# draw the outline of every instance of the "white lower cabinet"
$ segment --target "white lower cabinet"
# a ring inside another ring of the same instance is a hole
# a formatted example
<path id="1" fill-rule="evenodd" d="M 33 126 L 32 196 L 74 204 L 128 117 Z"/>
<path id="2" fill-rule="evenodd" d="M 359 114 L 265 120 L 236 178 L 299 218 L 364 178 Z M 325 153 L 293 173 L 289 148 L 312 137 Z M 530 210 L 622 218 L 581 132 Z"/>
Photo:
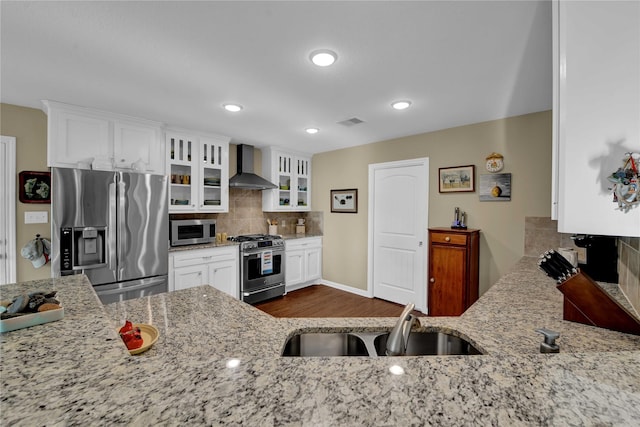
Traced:
<path id="1" fill-rule="evenodd" d="M 308 238 L 302 238 L 285 240 L 285 283 L 288 289 L 293 286 L 303 284 L 307 285 L 321 278 L 322 266 L 322 237 L 310 237 Z M 302 286 L 296 286 L 297 288 Z"/>
<path id="2" fill-rule="evenodd" d="M 188 250 L 169 253 L 169 290 L 174 291 L 207 284 L 236 298 L 239 298 L 238 265 L 238 246 L 232 246 L 222 247 Z"/>

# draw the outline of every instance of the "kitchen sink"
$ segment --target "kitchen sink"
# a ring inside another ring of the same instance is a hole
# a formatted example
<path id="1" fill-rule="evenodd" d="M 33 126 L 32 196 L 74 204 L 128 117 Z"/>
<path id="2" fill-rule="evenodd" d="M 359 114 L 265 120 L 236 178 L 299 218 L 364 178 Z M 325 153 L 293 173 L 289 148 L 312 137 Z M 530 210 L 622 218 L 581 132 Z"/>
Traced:
<path id="1" fill-rule="evenodd" d="M 282 353 L 282 357 L 316 357 L 339 356 L 353 356 L 378 357 L 385 356 L 386 346 L 389 331 L 362 332 L 351 331 L 349 332 L 328 332 L 310 333 L 300 332 L 288 339 Z M 483 354 L 470 343 L 464 339 L 453 335 L 437 331 L 429 332 L 415 331 L 410 334 L 405 356 L 456 355 L 478 355 Z"/>
<path id="2" fill-rule="evenodd" d="M 466 340 L 456 336 L 440 332 L 412 332 L 409 337 L 405 356 L 438 355 L 480 355 L 482 353 Z M 377 336 L 374 340 L 375 349 L 378 356 L 385 356 L 387 339 L 389 334 L 385 333 Z"/>
<path id="3" fill-rule="evenodd" d="M 355 335 L 344 333 L 302 333 L 293 336 L 287 342 L 283 351 L 283 356 L 368 356 L 369 353 L 363 340 Z"/>

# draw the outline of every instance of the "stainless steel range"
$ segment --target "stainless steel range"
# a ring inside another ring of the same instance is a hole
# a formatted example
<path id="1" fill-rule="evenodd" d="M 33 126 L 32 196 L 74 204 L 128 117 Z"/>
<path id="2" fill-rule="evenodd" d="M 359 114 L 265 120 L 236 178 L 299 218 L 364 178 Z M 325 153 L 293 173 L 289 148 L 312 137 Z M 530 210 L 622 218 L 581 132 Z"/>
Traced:
<path id="1" fill-rule="evenodd" d="M 285 285 L 284 240 L 279 236 L 256 234 L 238 236 L 229 239 L 240 243 L 240 279 L 241 285 L 240 294 L 243 301 L 251 304 L 284 295 L 285 291 Z"/>

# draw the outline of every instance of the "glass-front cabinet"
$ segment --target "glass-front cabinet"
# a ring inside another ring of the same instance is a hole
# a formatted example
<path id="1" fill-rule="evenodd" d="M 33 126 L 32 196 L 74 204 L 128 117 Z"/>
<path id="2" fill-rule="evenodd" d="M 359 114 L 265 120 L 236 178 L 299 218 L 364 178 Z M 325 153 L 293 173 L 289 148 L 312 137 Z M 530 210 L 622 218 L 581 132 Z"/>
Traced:
<path id="1" fill-rule="evenodd" d="M 310 211 L 311 194 L 311 156 L 303 154 L 289 152 L 277 149 L 267 148 L 263 150 L 263 174 L 271 181 L 278 185 L 277 189 L 263 191 L 263 211 Z"/>
<path id="2" fill-rule="evenodd" d="M 170 213 L 193 212 L 228 212 L 228 160 L 229 140 L 221 137 L 212 137 L 167 131 L 168 160 L 166 165 L 170 175 Z"/>
<path id="3" fill-rule="evenodd" d="M 167 139 L 166 144 L 168 148 L 169 154 L 167 169 L 170 175 L 170 212 L 186 212 L 193 211 L 196 207 L 195 202 L 197 197 L 197 193 L 191 184 L 196 170 L 194 152 L 196 148 L 197 139 L 187 136 L 167 133 Z"/>

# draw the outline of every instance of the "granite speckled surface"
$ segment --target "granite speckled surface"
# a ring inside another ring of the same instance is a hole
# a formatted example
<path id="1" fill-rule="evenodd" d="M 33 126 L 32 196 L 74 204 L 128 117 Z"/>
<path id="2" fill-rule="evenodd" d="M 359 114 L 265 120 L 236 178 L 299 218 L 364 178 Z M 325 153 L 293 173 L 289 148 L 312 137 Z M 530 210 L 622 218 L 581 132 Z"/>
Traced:
<path id="1" fill-rule="evenodd" d="M 0 287 L 0 297 L 12 296 L 19 289 L 57 288 L 68 315 L 63 320 L 0 335 L 2 350 L 0 411 L 5 425 L 110 425 L 116 423 L 136 425 L 227 425 L 348 426 L 443 425 L 636 425 L 640 415 L 640 337 L 562 321 L 562 297 L 555 284 L 535 267 L 535 258 L 524 258 L 461 317 L 420 318 L 420 328 L 446 330 L 465 336 L 486 353 L 481 356 L 285 358 L 279 356 L 287 337 L 298 331 L 367 330 L 391 329 L 395 318 L 276 319 L 208 286 L 102 306 L 84 276 Z M 124 319 L 155 324 L 162 337 L 147 353 L 131 357 L 115 332 Z M 542 337 L 533 330 L 543 326 L 560 332 L 561 354 L 543 355 L 537 352 Z M 404 375 L 392 375 L 388 369 L 394 364 L 403 368 Z M 227 365 L 231 359 L 238 359 L 238 367 Z"/>
<path id="2" fill-rule="evenodd" d="M 220 243 L 215 242 L 200 244 L 193 245 L 169 246 L 169 252 L 176 252 L 192 250 L 201 249 L 205 249 L 221 247 L 234 246 L 239 246 L 239 242 L 227 241 Z"/>

